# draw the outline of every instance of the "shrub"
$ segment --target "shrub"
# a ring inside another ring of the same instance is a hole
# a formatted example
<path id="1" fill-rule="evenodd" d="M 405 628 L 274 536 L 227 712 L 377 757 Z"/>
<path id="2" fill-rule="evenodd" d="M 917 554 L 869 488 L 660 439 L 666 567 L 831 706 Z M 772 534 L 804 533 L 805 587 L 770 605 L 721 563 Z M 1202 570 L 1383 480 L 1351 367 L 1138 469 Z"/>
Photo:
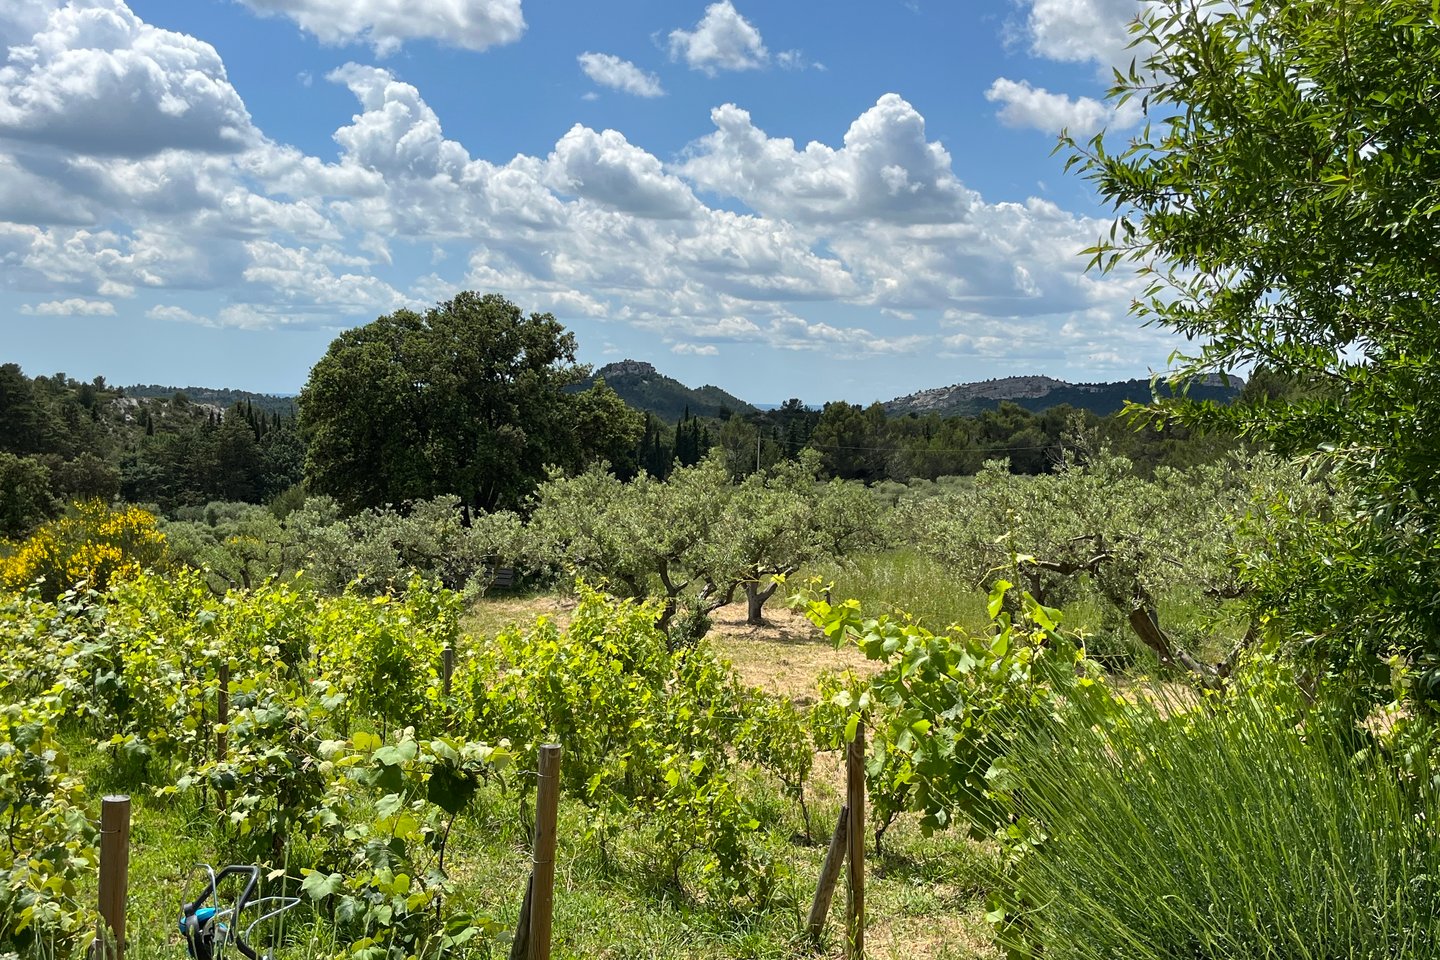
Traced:
<path id="1" fill-rule="evenodd" d="M 154 515 L 135 507 L 112 508 L 97 499 L 74 504 L 65 516 L 42 526 L 29 538 L 17 544 L 0 545 L 0 554 L 8 547 L 8 554 L 0 557 L 0 588 L 16 591 L 42 578 L 41 595 L 50 601 L 82 581 L 94 590 L 103 591 L 113 582 L 132 578 L 146 568 L 159 564 L 166 556 L 166 544 Z"/>

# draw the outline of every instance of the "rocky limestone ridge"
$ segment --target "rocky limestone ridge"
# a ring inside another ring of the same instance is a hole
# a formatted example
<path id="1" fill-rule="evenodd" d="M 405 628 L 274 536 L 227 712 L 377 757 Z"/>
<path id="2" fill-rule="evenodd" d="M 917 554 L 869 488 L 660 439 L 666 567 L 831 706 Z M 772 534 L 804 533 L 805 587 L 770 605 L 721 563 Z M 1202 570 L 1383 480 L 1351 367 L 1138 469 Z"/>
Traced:
<path id="1" fill-rule="evenodd" d="M 1042 398 L 1062 386 L 1091 391 L 1100 389 L 1092 384 L 1072 385 L 1064 381 L 1045 376 L 1013 376 L 974 383 L 959 384 L 926 390 L 892 400 L 884 404 L 887 410 L 896 409 L 923 411 L 947 409 L 969 401 L 991 401 Z"/>
<path id="2" fill-rule="evenodd" d="M 622 376 L 637 376 L 647 378 L 651 378 L 658 375 L 656 368 L 649 362 L 627 359 L 608 364 L 596 371 L 595 376 L 601 378 L 610 378 Z"/>
<path id="3" fill-rule="evenodd" d="M 971 415 L 1009 400 L 1035 412 L 1062 403 L 1105 415 L 1123 407 L 1126 402 L 1148 403 L 1153 395 L 1149 378 L 1105 383 L 1071 383 L 1049 376 L 1032 376 L 1015 376 L 929 389 L 891 400 L 883 404 L 887 414 L 898 415 L 938 413 L 942 415 L 964 414 Z M 1208 375 L 1191 383 L 1192 393 L 1203 399 L 1230 400 L 1245 386 L 1244 378 L 1235 376 Z M 1166 393 L 1166 385 L 1162 380 L 1159 389 Z"/>

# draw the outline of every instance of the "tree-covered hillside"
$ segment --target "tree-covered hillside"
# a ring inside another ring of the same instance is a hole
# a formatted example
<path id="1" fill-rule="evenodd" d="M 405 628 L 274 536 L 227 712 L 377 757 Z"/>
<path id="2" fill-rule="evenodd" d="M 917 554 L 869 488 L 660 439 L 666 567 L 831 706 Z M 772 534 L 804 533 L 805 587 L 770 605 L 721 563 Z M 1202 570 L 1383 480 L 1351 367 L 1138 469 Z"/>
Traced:
<path id="1" fill-rule="evenodd" d="M 182 392 L 162 398 L 140 398 L 107 384 L 103 376 L 84 383 L 64 375 L 28 377 L 16 363 L 0 365 L 0 535 L 15 534 L 56 513 L 68 502 L 79 499 L 122 497 L 130 502 L 153 503 L 164 509 L 219 500 L 267 502 L 299 482 L 304 449 L 291 416 L 265 411 L 249 401 L 226 407 L 191 402 Z"/>
<path id="2" fill-rule="evenodd" d="M 152 384 L 125 385 L 121 390 L 124 396 L 135 398 L 154 399 L 170 399 L 179 393 L 193 403 L 215 407 L 224 410 L 239 404 L 246 405 L 257 412 L 291 417 L 295 414 L 297 405 L 295 396 L 260 393 L 238 389 L 191 386 L 181 387 Z"/>
<path id="3" fill-rule="evenodd" d="M 602 380 L 632 407 L 642 412 L 650 413 L 663 422 L 672 424 L 689 415 L 711 418 L 720 417 L 733 413 L 752 414 L 757 408 L 714 385 L 691 388 L 670 377 L 660 374 L 651 363 L 633 360 L 625 360 L 607 365 L 579 384 L 580 389 L 588 388 L 597 380 Z"/>

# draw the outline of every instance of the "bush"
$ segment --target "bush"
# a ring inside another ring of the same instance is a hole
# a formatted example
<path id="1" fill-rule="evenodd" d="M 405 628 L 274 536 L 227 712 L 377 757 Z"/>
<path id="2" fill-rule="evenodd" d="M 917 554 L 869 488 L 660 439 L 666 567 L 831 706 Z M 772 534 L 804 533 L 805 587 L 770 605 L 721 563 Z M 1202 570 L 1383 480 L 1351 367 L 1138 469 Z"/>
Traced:
<path id="1" fill-rule="evenodd" d="M 166 543 L 154 515 L 135 507 L 112 508 L 97 500 L 75 503 L 66 516 L 45 524 L 28 539 L 17 544 L 0 544 L 0 555 L 8 545 L 8 555 L 0 556 L 0 588 L 17 591 L 42 578 L 41 594 L 49 601 L 82 581 L 96 591 L 104 591 L 112 582 L 133 578 L 144 569 L 159 564 L 166 556 Z"/>
<path id="2" fill-rule="evenodd" d="M 1140 703 L 1119 724 L 1095 724 L 1082 711 L 1031 745 L 1029 758 L 1015 766 L 1024 778 L 1021 810 L 1044 840 L 1015 867 L 1019 909 L 1000 938 L 1023 955 L 1038 948 L 1049 958 L 1230 958 L 1239 957 L 1430 958 L 1440 947 L 1440 839 L 1432 829 L 1440 808 L 1430 777 L 1402 778 L 1376 753 L 1349 754 L 1341 731 L 1270 698 L 1243 691 L 1168 715 L 1164 708 Z"/>

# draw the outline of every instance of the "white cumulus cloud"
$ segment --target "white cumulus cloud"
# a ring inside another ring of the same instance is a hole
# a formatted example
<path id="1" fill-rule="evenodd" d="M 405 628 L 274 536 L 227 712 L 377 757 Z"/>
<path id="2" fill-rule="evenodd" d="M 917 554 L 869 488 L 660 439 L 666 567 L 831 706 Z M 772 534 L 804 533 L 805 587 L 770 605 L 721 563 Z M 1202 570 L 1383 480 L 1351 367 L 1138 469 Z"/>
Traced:
<path id="1" fill-rule="evenodd" d="M 407 41 L 425 39 L 476 51 L 517 41 L 526 29 L 520 0 L 241 0 L 247 7 L 263 15 L 284 15 L 324 43 L 339 44 L 362 42 L 370 44 L 379 56 L 395 53 Z"/>
<path id="2" fill-rule="evenodd" d="M 1063 62 L 1090 62 L 1098 65 L 1104 76 L 1108 77 L 1110 68 L 1127 64 L 1137 53 L 1128 48 L 1131 38 L 1128 27 L 1144 7 L 1144 0 L 1027 0 L 1029 9 L 1024 28 L 1032 54 Z"/>
<path id="3" fill-rule="evenodd" d="M 693 30 L 675 29 L 669 35 L 669 48 L 672 59 L 683 59 L 688 66 L 712 76 L 721 71 L 741 71 L 763 67 L 769 60 L 769 53 L 757 28 L 740 14 L 729 0 L 721 0 L 708 6 L 702 18 Z"/>
<path id="4" fill-rule="evenodd" d="M 112 316 L 116 313 L 114 305 L 109 301 L 71 298 L 66 300 L 49 301 L 31 305 L 22 305 L 20 309 L 21 314 L 35 316 Z"/>
<path id="5" fill-rule="evenodd" d="M 147 310 L 145 315 L 149 318 L 163 321 L 189 323 L 204 326 L 215 326 L 209 319 L 198 315 L 187 309 L 174 305 L 156 305 Z"/>
<path id="6" fill-rule="evenodd" d="M 657 76 L 642 70 L 634 64 L 613 55 L 586 51 L 576 58 L 586 76 L 599 85 L 641 97 L 651 98 L 663 96 L 664 91 Z"/>
<path id="7" fill-rule="evenodd" d="M 556 145 L 547 162 L 546 184 L 562 193 L 579 196 L 636 216 L 669 219 L 694 217 L 701 206 L 687 185 L 675 176 L 665 173 L 659 159 L 631 144 L 618 131 L 608 130 L 598 133 L 577 123 Z"/>
<path id="8" fill-rule="evenodd" d="M 50 10 L 38 32 L 8 48 L 5 65 L 0 68 L 0 136 L 86 154 L 138 157 L 172 149 L 231 154 L 257 142 L 258 137 L 242 100 L 229 81 L 219 55 L 210 44 L 144 23 L 120 0 L 91 0 Z"/>
<path id="9" fill-rule="evenodd" d="M 897 222 L 944 222 L 962 219 L 977 197 L 954 176 L 950 156 L 941 144 L 926 139 L 923 116 L 897 94 L 887 94 L 851 124 L 840 150 L 814 141 L 801 150 L 789 138 L 772 138 L 754 125 L 748 112 L 730 103 L 713 110 L 711 116 L 717 130 L 697 143 L 680 169 L 686 177 L 711 190 L 739 198 L 761 214 L 802 221 L 838 221 L 868 219 Z"/>
<path id="10" fill-rule="evenodd" d="M 1140 121 L 1141 111 L 1137 100 L 1128 101 L 1117 109 L 1102 101 L 1089 97 L 1072 97 L 1033 86 L 1028 82 L 997 78 L 986 92 L 986 99 L 1001 105 L 998 116 L 1006 125 L 1031 128 L 1057 135 L 1063 128 L 1073 135 L 1090 135 L 1105 127 L 1126 128 Z"/>

